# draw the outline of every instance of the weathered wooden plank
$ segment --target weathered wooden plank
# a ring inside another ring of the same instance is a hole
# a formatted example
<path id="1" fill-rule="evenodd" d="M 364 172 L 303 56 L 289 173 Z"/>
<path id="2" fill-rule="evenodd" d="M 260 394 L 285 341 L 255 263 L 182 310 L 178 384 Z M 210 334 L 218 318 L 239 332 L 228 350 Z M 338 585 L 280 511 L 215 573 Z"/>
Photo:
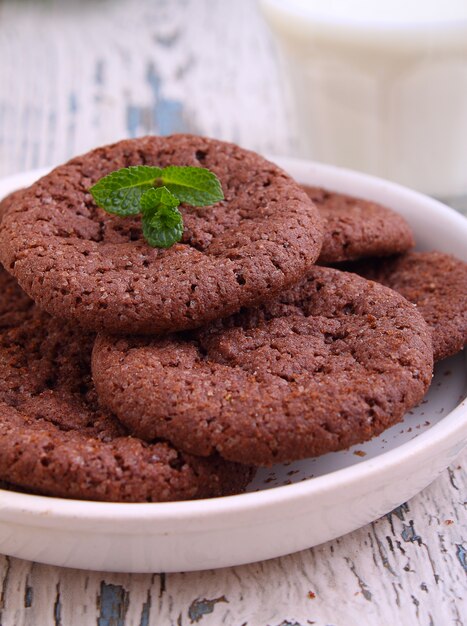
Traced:
<path id="1" fill-rule="evenodd" d="M 0 49 L 3 59 L 0 68 L 0 175 L 57 163 L 94 146 L 129 136 L 158 132 L 194 131 L 235 141 L 264 152 L 289 154 L 294 146 L 287 125 L 282 91 L 270 87 L 279 83 L 272 45 L 253 2 L 226 3 L 219 0 L 199 0 L 163 2 L 55 2 L 19 3 L 5 0 L 0 5 Z"/>

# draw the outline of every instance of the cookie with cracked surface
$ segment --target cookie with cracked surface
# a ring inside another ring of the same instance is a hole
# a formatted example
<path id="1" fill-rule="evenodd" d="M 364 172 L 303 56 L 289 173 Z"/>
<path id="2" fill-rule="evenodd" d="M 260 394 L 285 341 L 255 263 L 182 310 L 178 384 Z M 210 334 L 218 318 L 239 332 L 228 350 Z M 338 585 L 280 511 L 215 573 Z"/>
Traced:
<path id="1" fill-rule="evenodd" d="M 232 144 L 190 135 L 175 135 L 168 137 L 148 137 L 124 141 L 94 150 L 57 168 L 25 191 L 20 202 L 11 207 L 3 219 L 0 234 L 0 259 L 29 295 L 48 312 L 79 323 L 87 329 L 150 334 L 197 327 L 208 321 L 230 314 L 245 305 L 257 304 L 299 280 L 318 257 L 322 239 L 321 220 L 316 209 L 304 191 L 283 171 L 258 155 Z M 226 200 L 209 207 L 181 206 L 185 228 L 182 241 L 168 249 L 151 248 L 143 238 L 140 218 L 111 216 L 96 206 L 88 190 L 100 178 L 120 168 L 140 164 L 159 166 L 175 165 L 200 166 L 210 169 L 220 178 Z"/>
<path id="2" fill-rule="evenodd" d="M 295 460 L 345 448 L 371 438 L 401 419 L 405 412 L 421 400 L 431 381 L 433 360 L 430 330 L 414 306 L 390 289 L 352 274 L 315 266 L 307 279 L 272 302 L 255 309 L 247 309 L 202 329 L 160 338 L 98 336 L 93 352 L 92 370 L 100 401 L 114 411 L 132 432 L 145 439 L 162 436 L 185 450 L 202 456 L 217 452 L 226 459 L 259 465 Z"/>
<path id="3" fill-rule="evenodd" d="M 146 443 L 130 436 L 114 416 L 99 407 L 90 372 L 90 361 L 93 337 L 40 311 L 7 273 L 0 270 L 0 480 L 25 490 L 45 495 L 102 501 L 149 502 L 191 499 L 224 495 L 242 491 L 251 476 L 250 469 L 218 458 L 200 459 L 178 452 L 172 445 L 161 442 Z"/>
<path id="4" fill-rule="evenodd" d="M 432 329 L 434 356 L 435 362 L 459 352 L 467 343 L 467 264 L 451 255 L 438 252 L 412 252 L 407 254 L 386 259 L 369 259 L 360 263 L 348 264 L 347 269 L 388 286 L 401 294 L 408 300 L 416 305 L 418 310 Z"/>
<path id="5" fill-rule="evenodd" d="M 3 216 L 9 209 L 12 206 L 19 201 L 22 196 L 24 189 L 19 189 L 12 192 L 3 198 L 0 202 L 0 223 L 3 217 Z"/>
<path id="6" fill-rule="evenodd" d="M 318 262 L 322 264 L 334 263 L 373 256 L 385 256 L 405 252 L 414 246 L 414 240 L 412 232 L 406 220 L 396 212 L 375 202 L 361 199 L 317 187 L 303 186 L 308 195 L 316 205 L 324 221 L 324 235 L 322 248 Z"/>

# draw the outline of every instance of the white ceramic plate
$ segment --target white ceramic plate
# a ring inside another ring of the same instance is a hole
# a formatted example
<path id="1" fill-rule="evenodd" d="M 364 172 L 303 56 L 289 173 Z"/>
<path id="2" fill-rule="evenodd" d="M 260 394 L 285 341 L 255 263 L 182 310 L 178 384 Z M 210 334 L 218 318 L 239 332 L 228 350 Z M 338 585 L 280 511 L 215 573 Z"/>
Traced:
<path id="1" fill-rule="evenodd" d="M 130 572 L 165 572 L 223 567 L 267 559 L 307 548 L 349 532 L 366 524 L 396 507 L 428 485 L 453 461 L 467 442 L 467 365 L 464 353 L 438 364 L 434 380 L 426 399 L 400 423 L 372 441 L 346 451 L 260 471 L 246 494 L 200 501 L 156 504 L 123 504 L 87 502 L 35 496 L 0 490 L 0 552 L 27 559 L 56 565 L 98 570 Z M 389 182 L 337 168 L 291 159 L 276 160 L 300 182 L 317 185 L 378 201 L 403 214 L 413 226 L 419 249 L 436 249 L 451 253 L 467 261 L 467 220 L 452 210 L 432 199 Z M 35 171 L 0 181 L 0 197 L 17 188 L 32 183 L 42 172 Z"/>

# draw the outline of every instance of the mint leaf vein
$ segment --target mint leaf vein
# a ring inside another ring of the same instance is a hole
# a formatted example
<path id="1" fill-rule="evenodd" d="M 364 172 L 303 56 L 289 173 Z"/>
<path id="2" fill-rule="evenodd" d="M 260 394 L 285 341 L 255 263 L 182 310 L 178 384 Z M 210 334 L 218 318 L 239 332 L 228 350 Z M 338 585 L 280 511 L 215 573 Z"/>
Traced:
<path id="1" fill-rule="evenodd" d="M 219 180 L 215 174 L 208 169 L 196 167 L 170 166 L 163 169 L 161 176 L 164 185 L 182 202 L 195 206 L 208 206 L 224 199 L 222 188 Z"/>
<path id="2" fill-rule="evenodd" d="M 95 202 L 108 213 L 124 216 L 137 215 L 140 211 L 139 202 L 142 194 L 153 186 L 162 172 L 161 168 L 148 166 L 133 166 L 121 169 L 111 173 L 98 181 L 90 190 Z"/>

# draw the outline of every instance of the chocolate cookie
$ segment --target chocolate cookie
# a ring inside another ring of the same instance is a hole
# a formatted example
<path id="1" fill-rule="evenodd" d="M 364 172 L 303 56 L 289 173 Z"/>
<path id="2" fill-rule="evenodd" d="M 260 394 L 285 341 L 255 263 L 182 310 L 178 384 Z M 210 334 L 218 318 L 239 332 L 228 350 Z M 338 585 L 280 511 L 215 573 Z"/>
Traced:
<path id="1" fill-rule="evenodd" d="M 414 239 L 410 228 L 405 219 L 394 211 L 374 202 L 357 198 L 315 187 L 302 186 L 317 207 L 324 221 L 324 236 L 322 248 L 318 262 L 322 264 L 333 263 L 373 256 L 385 256 L 407 251 L 414 246 Z"/>
<path id="2" fill-rule="evenodd" d="M 19 189 L 9 194 L 3 198 L 0 202 L 0 223 L 3 217 L 3 216 L 9 209 L 12 206 L 17 202 L 18 202 L 22 195 L 24 189 Z"/>
<path id="3" fill-rule="evenodd" d="M 250 477 L 250 468 L 216 459 L 198 459 L 179 452 L 170 444 L 159 442 L 148 444 L 129 436 L 118 420 L 106 411 L 99 408 L 90 373 L 90 360 L 93 337 L 40 311 L 22 291 L 11 276 L 0 270 L 0 480 L 27 490 L 46 495 L 105 501 L 148 502 L 178 500 L 216 496 L 238 492 L 245 487 Z"/>
<path id="4" fill-rule="evenodd" d="M 331 268 L 315 267 L 306 280 L 267 305 L 247 310 L 203 329 L 161 338 L 98 336 L 93 353 L 93 375 L 100 401 L 113 410 L 131 431 L 146 439 L 162 436 L 183 449 L 203 456 L 217 452 L 225 458 L 258 465 L 294 460 L 345 448 L 371 438 L 401 419 L 405 412 L 421 400 L 431 381 L 433 357 L 430 330 L 417 310 L 400 295 L 376 283 Z"/>
<path id="5" fill-rule="evenodd" d="M 415 304 L 433 332 L 433 345 L 435 362 L 456 353 L 467 344 L 467 264 L 452 256 L 438 252 L 414 252 L 387 259 L 369 259 L 364 262 L 347 265 L 348 269 L 356 272 L 368 278 L 384 284 L 402 294 L 406 299 Z"/>
<path id="6" fill-rule="evenodd" d="M 317 211 L 303 190 L 279 168 L 258 155 L 231 144 L 190 135 L 176 135 L 169 137 L 149 137 L 121 142 L 94 150 L 59 167 L 26 190 L 21 201 L 9 209 L 2 223 L 0 238 L 0 259 L 25 290 L 42 308 L 55 315 L 78 322 L 85 328 L 112 332 L 157 333 L 194 327 L 238 310 L 241 306 L 258 303 L 299 280 L 318 257 L 322 239 L 321 221 Z M 119 168 L 139 164 L 165 166 L 171 164 L 207 167 L 220 178 L 226 199 L 211 207 L 182 207 L 185 229 L 182 242 L 168 249 L 151 248 L 142 237 L 140 219 L 111 216 L 95 205 L 88 190 L 98 179 Z"/>

